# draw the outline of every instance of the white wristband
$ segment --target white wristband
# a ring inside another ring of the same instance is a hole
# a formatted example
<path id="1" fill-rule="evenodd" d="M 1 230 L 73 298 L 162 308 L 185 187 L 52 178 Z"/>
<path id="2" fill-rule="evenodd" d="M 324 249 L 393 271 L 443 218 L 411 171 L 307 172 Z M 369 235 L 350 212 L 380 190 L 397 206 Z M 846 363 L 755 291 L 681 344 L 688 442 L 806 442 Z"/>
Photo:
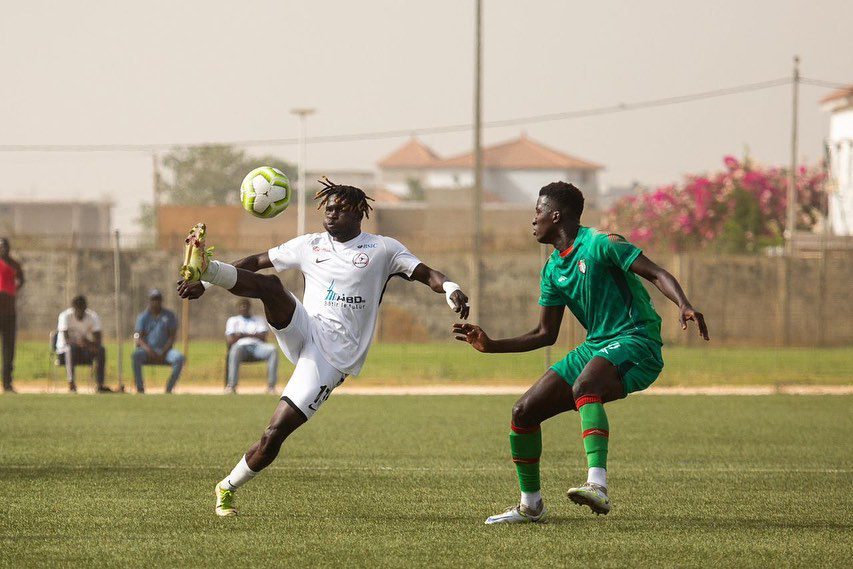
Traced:
<path id="1" fill-rule="evenodd" d="M 445 281 L 442 286 L 445 292 L 447 304 L 451 307 L 450 308 L 455 310 L 456 307 L 454 303 L 451 299 L 451 294 L 456 291 L 461 289 L 459 285 L 451 281 Z"/>
<path id="2" fill-rule="evenodd" d="M 207 281 L 200 281 L 205 290 L 206 290 L 212 286 L 213 286 L 213 284 Z"/>

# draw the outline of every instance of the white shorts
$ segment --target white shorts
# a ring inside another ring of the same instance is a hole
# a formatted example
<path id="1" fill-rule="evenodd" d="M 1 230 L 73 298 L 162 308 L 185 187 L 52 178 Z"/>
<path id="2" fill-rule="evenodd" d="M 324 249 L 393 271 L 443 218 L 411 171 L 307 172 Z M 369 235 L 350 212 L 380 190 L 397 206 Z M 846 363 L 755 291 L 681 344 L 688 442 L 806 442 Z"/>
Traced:
<path id="1" fill-rule="evenodd" d="M 334 389 L 342 383 L 346 376 L 327 362 L 313 338 L 313 321 L 300 301 L 294 297 L 296 305 L 291 321 L 285 328 L 280 330 L 270 327 L 284 354 L 296 366 L 282 393 L 281 398 L 309 419 L 329 397 Z"/>

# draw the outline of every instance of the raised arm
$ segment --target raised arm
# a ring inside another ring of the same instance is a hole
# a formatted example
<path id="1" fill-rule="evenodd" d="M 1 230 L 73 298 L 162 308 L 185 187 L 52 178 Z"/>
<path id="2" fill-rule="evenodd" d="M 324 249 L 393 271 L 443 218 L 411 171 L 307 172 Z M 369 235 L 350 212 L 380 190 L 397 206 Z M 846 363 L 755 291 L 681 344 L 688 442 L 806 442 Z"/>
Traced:
<path id="1" fill-rule="evenodd" d="M 455 324 L 452 329 L 456 339 L 470 344 L 479 351 L 486 353 L 527 352 L 556 343 L 564 312 L 565 306 L 542 306 L 540 310 L 540 319 L 538 325 L 532 330 L 520 336 L 505 339 L 493 340 L 478 326 L 473 324 Z"/>
<path id="2" fill-rule="evenodd" d="M 695 310 L 687 298 L 682 288 L 675 277 L 642 254 L 640 254 L 630 266 L 630 270 L 653 284 L 668 298 L 679 307 L 680 311 L 679 321 L 683 330 L 687 330 L 687 322 L 692 320 L 697 323 L 699 334 L 705 341 L 709 340 L 708 328 L 704 320 L 703 314 Z"/>
<path id="3" fill-rule="evenodd" d="M 456 284 L 449 281 L 444 274 L 420 262 L 412 272 L 411 279 L 422 283 L 430 287 L 434 292 L 446 295 L 448 302 L 455 312 L 459 314 L 462 319 L 467 319 L 470 309 L 468 302 L 468 298 Z"/>

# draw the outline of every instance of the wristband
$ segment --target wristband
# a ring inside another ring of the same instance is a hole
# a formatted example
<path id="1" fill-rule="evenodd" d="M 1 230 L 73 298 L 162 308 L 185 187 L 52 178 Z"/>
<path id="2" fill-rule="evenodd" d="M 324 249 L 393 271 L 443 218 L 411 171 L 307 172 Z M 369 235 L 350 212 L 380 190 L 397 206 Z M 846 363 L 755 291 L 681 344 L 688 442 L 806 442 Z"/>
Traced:
<path id="1" fill-rule="evenodd" d="M 213 286 L 213 284 L 207 281 L 200 281 L 205 290 L 206 290 L 212 286 Z"/>
<path id="2" fill-rule="evenodd" d="M 456 283 L 451 281 L 445 281 L 442 286 L 446 296 L 446 300 L 451 309 L 456 309 L 456 306 L 451 299 L 451 294 L 457 290 L 461 290 L 460 286 Z M 467 306 L 467 302 L 465 305 Z"/>

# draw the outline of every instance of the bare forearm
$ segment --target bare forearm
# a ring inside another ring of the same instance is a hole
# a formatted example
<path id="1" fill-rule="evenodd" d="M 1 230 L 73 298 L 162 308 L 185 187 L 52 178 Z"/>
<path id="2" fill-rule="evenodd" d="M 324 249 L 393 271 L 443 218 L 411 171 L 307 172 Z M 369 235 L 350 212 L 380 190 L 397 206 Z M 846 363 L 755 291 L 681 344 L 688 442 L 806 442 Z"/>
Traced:
<path id="1" fill-rule="evenodd" d="M 489 340 L 487 346 L 488 353 L 511 353 L 532 351 L 549 345 L 553 345 L 557 337 L 552 337 L 548 334 L 538 329 L 537 329 L 522 335 L 511 338 L 493 340 Z"/>
<path id="2" fill-rule="evenodd" d="M 232 265 L 239 269 L 243 269 L 248 271 L 255 272 L 259 271 L 259 270 L 272 267 L 272 263 L 269 258 L 268 253 L 263 252 L 240 259 L 234 262 Z"/>
<path id="3" fill-rule="evenodd" d="M 683 308 L 691 305 L 678 281 L 669 272 L 662 271 L 660 275 L 652 282 L 665 296 L 678 306 Z"/>

